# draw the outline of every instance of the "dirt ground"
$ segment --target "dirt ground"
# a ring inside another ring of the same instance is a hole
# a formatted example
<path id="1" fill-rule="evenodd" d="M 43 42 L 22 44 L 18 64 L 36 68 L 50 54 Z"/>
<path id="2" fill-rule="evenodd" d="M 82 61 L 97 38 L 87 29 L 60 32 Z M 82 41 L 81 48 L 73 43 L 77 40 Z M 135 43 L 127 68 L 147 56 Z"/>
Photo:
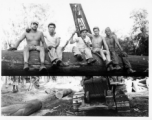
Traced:
<path id="1" fill-rule="evenodd" d="M 148 96 L 149 92 L 140 93 L 136 94 L 128 93 L 128 95 L 130 102 L 131 112 L 129 113 L 117 113 L 116 111 L 104 110 L 94 110 L 83 112 L 75 113 L 72 108 L 72 97 L 74 92 L 76 91 L 78 91 L 82 89 L 82 88 L 79 84 L 79 82 L 72 84 L 71 82 L 67 84 L 56 83 L 44 85 L 45 86 L 40 87 L 40 89 L 34 89 L 31 91 L 27 91 L 28 85 L 27 83 L 25 88 L 18 88 L 21 90 L 17 93 L 12 93 L 12 86 L 4 87 L 2 88 L 1 101 L 1 107 L 2 107 L 18 103 L 23 103 L 30 100 L 34 99 L 38 99 L 42 101 L 43 105 L 42 109 L 39 111 L 31 115 L 32 116 L 127 116 L 148 117 L 149 115 L 149 101 Z M 61 99 L 57 99 L 54 95 L 49 95 L 45 93 L 45 89 L 47 88 L 53 88 L 60 89 L 69 88 L 73 89 L 73 93 Z M 145 95 L 144 96 L 144 97 L 141 96 Z"/>

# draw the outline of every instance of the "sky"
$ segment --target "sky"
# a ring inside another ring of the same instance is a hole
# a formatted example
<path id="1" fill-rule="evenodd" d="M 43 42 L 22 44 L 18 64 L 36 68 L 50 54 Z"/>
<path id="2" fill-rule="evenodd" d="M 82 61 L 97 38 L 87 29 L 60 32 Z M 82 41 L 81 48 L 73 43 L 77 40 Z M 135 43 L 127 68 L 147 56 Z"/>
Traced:
<path id="1" fill-rule="evenodd" d="M 25 0 L 13 0 L 13 2 L 10 0 L 4 0 L 2 6 L 5 10 L 6 9 L 10 7 L 12 8 L 21 3 L 45 3 L 50 5 L 53 10 L 55 14 L 55 21 L 48 18 L 48 22 L 44 23 L 41 24 L 45 24 L 46 28 L 49 22 L 55 22 L 57 26 L 56 30 L 59 35 L 60 35 L 62 40 L 61 44 L 65 44 L 65 40 L 69 39 L 72 32 L 75 28 L 74 22 L 70 6 L 69 4 L 72 3 L 81 3 L 82 6 L 88 22 L 92 31 L 93 26 L 98 26 L 102 35 L 105 36 L 104 31 L 106 27 L 110 27 L 112 31 L 116 31 L 118 37 L 129 35 L 130 32 L 133 24 L 133 20 L 131 18 L 130 20 L 130 15 L 133 10 L 142 9 L 146 9 L 149 14 L 150 8 L 152 4 L 152 0 Z M 8 14 L 3 11 L 4 18 L 3 21 L 6 21 L 7 17 Z M 69 30 L 70 27 L 70 32 Z"/>

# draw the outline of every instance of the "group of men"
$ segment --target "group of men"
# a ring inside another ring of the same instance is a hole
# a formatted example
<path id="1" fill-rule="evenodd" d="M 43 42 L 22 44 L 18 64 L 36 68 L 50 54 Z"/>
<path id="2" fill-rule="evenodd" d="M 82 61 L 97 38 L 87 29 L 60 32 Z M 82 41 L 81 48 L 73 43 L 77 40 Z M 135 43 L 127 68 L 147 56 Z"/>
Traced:
<path id="1" fill-rule="evenodd" d="M 93 57 L 92 53 L 95 53 L 102 58 L 108 68 L 108 69 L 112 70 L 114 69 L 118 70 L 120 69 L 118 55 L 123 59 L 123 62 L 128 73 L 129 72 L 134 72 L 134 70 L 132 70 L 131 66 L 127 58 L 127 54 L 125 53 L 120 45 L 116 35 L 112 34 L 112 33 L 109 27 L 105 28 L 106 38 L 102 37 L 99 33 L 100 31 L 99 27 L 94 27 L 93 30 L 94 34 L 90 34 L 87 29 L 84 29 L 80 30 L 80 37 L 73 38 L 75 34 L 78 31 L 74 31 L 74 32 L 70 38 L 63 47 L 59 47 L 60 43 L 60 37 L 55 33 L 56 25 L 53 23 L 49 23 L 48 26 L 48 32 L 43 34 L 43 33 L 37 30 L 39 22 L 34 21 L 30 23 L 32 24 L 30 29 L 26 29 L 26 31 L 19 39 L 12 48 L 8 49 L 11 50 L 17 50 L 17 48 L 22 41 L 26 38 L 27 44 L 24 49 L 24 70 L 29 70 L 29 66 L 28 62 L 29 56 L 29 52 L 35 50 L 40 52 L 40 60 L 41 62 L 40 71 L 47 68 L 44 65 L 45 56 L 45 52 L 47 51 L 53 66 L 63 66 L 64 64 L 62 61 L 62 53 L 67 45 L 70 41 L 70 44 L 76 43 L 76 47 L 73 47 L 72 51 L 77 59 L 81 61 L 83 60 L 82 53 L 85 55 L 86 60 L 88 65 L 95 63 L 96 61 Z M 116 52 L 116 46 L 114 45 L 117 45 L 121 51 L 119 55 Z M 42 43 L 44 45 L 41 45 L 41 41 Z"/>

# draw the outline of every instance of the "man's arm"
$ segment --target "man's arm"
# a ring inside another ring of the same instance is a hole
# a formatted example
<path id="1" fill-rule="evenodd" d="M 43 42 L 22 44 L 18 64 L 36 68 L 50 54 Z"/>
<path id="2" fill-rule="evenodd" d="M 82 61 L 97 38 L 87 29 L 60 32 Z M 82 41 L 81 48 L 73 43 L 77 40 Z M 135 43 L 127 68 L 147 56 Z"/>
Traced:
<path id="1" fill-rule="evenodd" d="M 69 41 L 70 41 L 70 44 L 74 44 L 77 40 L 75 39 L 74 41 L 73 36 L 75 35 L 76 31 L 75 30 L 71 37 Z"/>
<path id="2" fill-rule="evenodd" d="M 17 41 L 13 47 L 14 48 L 16 48 L 17 50 L 17 48 L 22 41 L 26 38 L 26 33 L 23 33 L 23 34 Z"/>
<path id="3" fill-rule="evenodd" d="M 109 51 L 109 48 L 105 40 L 105 38 L 101 37 L 103 41 L 103 46 L 104 44 L 105 49 Z"/>
<path id="4" fill-rule="evenodd" d="M 92 45 L 91 39 L 89 38 L 88 37 L 86 44 L 87 42 L 87 46 L 90 48 Z"/>
<path id="5" fill-rule="evenodd" d="M 56 43 L 55 48 L 59 47 L 60 43 L 60 39 L 62 38 L 59 37 L 57 38 L 56 39 Z"/>
<path id="6" fill-rule="evenodd" d="M 76 33 L 74 32 L 71 36 L 69 40 L 68 39 L 66 43 L 62 48 L 63 52 L 65 48 L 68 44 L 74 35 Z"/>
<path id="7" fill-rule="evenodd" d="M 114 36 L 114 38 L 115 42 L 121 51 L 121 55 L 120 53 L 121 57 L 127 57 L 128 56 L 126 52 L 125 53 L 120 45 L 118 40 L 116 36 Z"/>
<path id="8" fill-rule="evenodd" d="M 123 50 L 120 44 L 119 43 L 119 42 L 116 36 L 113 36 L 113 37 L 115 41 L 115 42 L 121 51 L 123 51 Z"/>
<path id="9" fill-rule="evenodd" d="M 45 49 L 47 49 L 47 47 L 44 37 L 43 33 L 41 33 L 41 41 Z"/>
<path id="10" fill-rule="evenodd" d="M 91 39 L 93 38 L 93 35 L 88 32 L 87 33 L 86 35 Z"/>

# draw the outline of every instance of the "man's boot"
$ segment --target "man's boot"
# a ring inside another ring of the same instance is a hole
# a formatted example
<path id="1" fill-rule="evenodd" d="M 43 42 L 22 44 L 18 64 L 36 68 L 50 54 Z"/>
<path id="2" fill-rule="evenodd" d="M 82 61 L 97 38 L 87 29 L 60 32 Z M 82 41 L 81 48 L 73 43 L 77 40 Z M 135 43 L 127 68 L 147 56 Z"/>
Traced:
<path id="1" fill-rule="evenodd" d="M 70 65 L 69 64 L 65 63 L 62 61 L 60 61 L 58 65 L 58 66 L 62 67 L 66 67 Z"/>
<path id="2" fill-rule="evenodd" d="M 92 58 L 89 58 L 87 63 L 90 64 L 92 64 L 96 62 L 96 59 Z"/>
<path id="3" fill-rule="evenodd" d="M 127 71 L 127 73 L 134 73 L 136 71 L 131 68 L 128 68 Z"/>
<path id="4" fill-rule="evenodd" d="M 107 61 L 106 59 L 105 64 L 106 62 L 107 71 L 113 70 L 112 61 Z"/>
<path id="5" fill-rule="evenodd" d="M 77 56 L 76 54 L 76 58 L 79 60 L 77 61 L 83 61 L 82 55 L 78 54 Z"/>
<path id="6" fill-rule="evenodd" d="M 61 62 L 62 64 L 62 61 L 58 59 L 56 61 L 56 65 L 58 66 L 62 66 Z"/>
<path id="7" fill-rule="evenodd" d="M 122 69 L 121 68 L 119 65 L 116 65 L 115 67 L 115 71 L 116 69 L 117 71 Z"/>
<path id="8" fill-rule="evenodd" d="M 23 70 L 28 71 L 29 69 L 28 62 L 27 64 L 25 61 Z"/>
<path id="9" fill-rule="evenodd" d="M 54 59 L 51 63 L 53 68 L 55 68 L 57 66 L 56 61 L 58 59 Z"/>
<path id="10" fill-rule="evenodd" d="M 46 70 L 46 66 L 45 68 L 44 63 L 41 63 L 41 65 L 39 69 L 39 71 Z"/>
<path id="11" fill-rule="evenodd" d="M 112 71 L 113 69 L 113 65 L 111 64 L 110 63 L 107 67 L 107 71 Z"/>

